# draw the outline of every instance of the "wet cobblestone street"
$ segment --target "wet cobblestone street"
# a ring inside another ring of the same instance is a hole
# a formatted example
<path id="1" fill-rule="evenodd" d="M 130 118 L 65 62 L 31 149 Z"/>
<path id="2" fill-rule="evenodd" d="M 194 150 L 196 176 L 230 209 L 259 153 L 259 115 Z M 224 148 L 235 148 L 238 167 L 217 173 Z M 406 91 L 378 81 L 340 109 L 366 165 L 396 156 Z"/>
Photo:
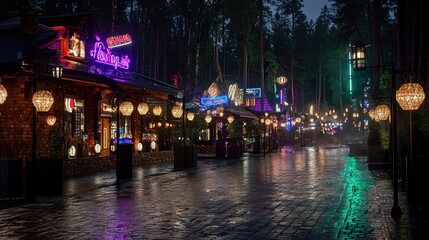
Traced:
<path id="1" fill-rule="evenodd" d="M 263 155 L 247 155 L 239 160 L 198 159 L 198 168 L 180 171 L 174 171 L 172 163 L 134 168 L 133 180 L 116 183 L 115 172 L 111 171 L 95 176 L 65 179 L 63 196 L 51 197 L 38 197 L 37 202 L 0 210 L 0 239 L 420 239 L 428 222 L 422 218 L 418 219 L 409 212 L 402 192 L 400 192 L 400 203 L 403 213 L 401 218 L 395 219 L 390 216 L 393 198 L 392 189 L 388 175 L 382 171 L 368 171 L 365 158 L 348 157 L 348 148 L 308 148 L 303 151 L 292 152 L 288 149 Z"/>

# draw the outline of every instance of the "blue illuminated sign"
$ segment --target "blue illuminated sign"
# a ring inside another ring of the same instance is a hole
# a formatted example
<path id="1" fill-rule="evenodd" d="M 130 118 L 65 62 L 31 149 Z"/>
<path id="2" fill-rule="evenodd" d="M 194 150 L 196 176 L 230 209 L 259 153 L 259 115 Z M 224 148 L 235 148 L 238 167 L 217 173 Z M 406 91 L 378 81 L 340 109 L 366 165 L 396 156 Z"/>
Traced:
<path id="1" fill-rule="evenodd" d="M 246 91 L 246 98 L 261 98 L 261 88 L 247 88 Z M 239 90 L 243 91 L 243 89 L 241 89 Z"/>
<path id="2" fill-rule="evenodd" d="M 221 95 L 211 98 L 201 98 L 200 101 L 201 104 L 208 107 L 213 106 L 225 104 L 228 104 L 228 97 L 225 95 Z"/>

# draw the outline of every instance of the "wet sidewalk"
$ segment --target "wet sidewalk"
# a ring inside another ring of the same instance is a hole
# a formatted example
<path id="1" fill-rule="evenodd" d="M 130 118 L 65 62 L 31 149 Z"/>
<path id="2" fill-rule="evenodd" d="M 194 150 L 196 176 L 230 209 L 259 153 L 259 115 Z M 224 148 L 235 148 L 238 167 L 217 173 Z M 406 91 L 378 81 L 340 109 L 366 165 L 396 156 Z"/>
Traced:
<path id="1" fill-rule="evenodd" d="M 91 176 L 65 179 L 63 196 L 38 198 L 38 202 L 0 210 L 0 239 L 274 239 L 425 239 L 425 229 L 429 226 L 427 217 L 411 211 L 407 206 L 404 194 L 400 191 L 400 206 L 404 215 L 396 220 L 390 216 L 393 198 L 392 187 L 387 173 L 382 171 L 369 171 L 363 158 L 347 157 L 347 148 L 308 148 L 301 151 L 282 151 L 258 155 L 249 155 L 237 160 L 198 159 L 198 168 L 179 171 L 174 170 L 172 163 L 154 165 L 134 168 L 133 180 L 116 182 L 115 170 Z"/>

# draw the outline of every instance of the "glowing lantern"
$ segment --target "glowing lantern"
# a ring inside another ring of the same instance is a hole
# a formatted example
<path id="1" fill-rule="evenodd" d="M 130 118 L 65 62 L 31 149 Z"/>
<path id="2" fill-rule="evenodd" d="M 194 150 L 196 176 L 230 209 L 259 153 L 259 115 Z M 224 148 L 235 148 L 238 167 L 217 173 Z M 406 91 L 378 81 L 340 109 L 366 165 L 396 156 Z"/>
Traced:
<path id="1" fill-rule="evenodd" d="M 48 116 L 46 119 L 46 121 L 49 126 L 53 126 L 54 125 L 56 121 L 56 117 L 54 116 Z"/>
<path id="2" fill-rule="evenodd" d="M 96 154 L 99 154 L 101 151 L 101 147 L 99 143 L 97 143 L 96 145 L 95 143 L 94 149 Z"/>
<path id="3" fill-rule="evenodd" d="M 400 106 L 403 110 L 417 110 L 420 106 L 425 98 L 425 94 L 423 89 L 420 84 L 416 83 L 406 83 L 401 86 L 396 92 L 396 99 Z"/>
<path id="4" fill-rule="evenodd" d="M 296 123 L 300 123 L 302 119 L 300 118 L 302 117 L 298 117 L 295 119 Z"/>
<path id="5" fill-rule="evenodd" d="M 175 105 L 172 109 L 172 113 L 173 117 L 178 118 L 180 118 L 182 116 L 183 112 L 182 106 L 178 105 Z"/>
<path id="6" fill-rule="evenodd" d="M 128 101 L 124 102 L 123 101 L 120 105 L 119 109 L 123 116 L 131 116 L 132 113 L 134 109 L 134 107 L 132 103 Z"/>
<path id="7" fill-rule="evenodd" d="M 140 141 L 137 145 L 137 149 L 139 153 L 140 152 L 143 150 L 143 146 L 141 142 Z"/>
<path id="8" fill-rule="evenodd" d="M 286 122 L 281 122 L 280 124 L 283 129 L 286 125 Z"/>
<path id="9" fill-rule="evenodd" d="M 3 104 L 4 103 L 6 99 L 8 94 L 7 93 L 6 89 L 5 88 L 1 83 L 1 77 L 0 80 L 0 104 Z"/>
<path id="10" fill-rule="evenodd" d="M 366 67 L 365 54 L 366 48 L 365 44 L 364 44 L 359 41 L 353 45 L 351 50 L 352 52 L 352 65 L 355 70 L 363 69 Z"/>
<path id="11" fill-rule="evenodd" d="M 212 119 L 211 115 L 207 115 L 205 118 L 206 123 L 210 123 Z"/>
<path id="12" fill-rule="evenodd" d="M 282 85 L 286 84 L 287 80 L 287 78 L 283 76 L 281 76 L 276 79 L 276 80 L 278 84 Z"/>
<path id="13" fill-rule="evenodd" d="M 271 119 L 267 118 L 265 121 L 266 126 L 267 125 L 270 125 L 272 123 Z"/>
<path id="14" fill-rule="evenodd" d="M 379 120 L 387 120 L 390 116 L 390 110 L 388 106 L 384 104 L 383 105 L 379 105 L 375 110 L 375 114 L 374 112 L 373 114 L 377 115 L 373 117 L 375 117 Z"/>
<path id="15" fill-rule="evenodd" d="M 162 108 L 158 105 L 154 107 L 153 110 L 152 109 L 154 115 L 156 116 L 160 116 L 162 112 Z"/>
<path id="16" fill-rule="evenodd" d="M 189 121 L 193 121 L 194 117 L 194 113 L 192 112 L 188 112 L 187 114 L 187 118 Z"/>
<path id="17" fill-rule="evenodd" d="M 146 115 L 149 109 L 149 107 L 147 103 L 142 102 L 142 103 L 139 104 L 137 108 L 140 115 Z"/>
<path id="18" fill-rule="evenodd" d="M 52 95 L 49 91 L 43 90 L 39 90 L 33 94 L 32 100 L 33 104 L 38 112 L 48 112 L 54 102 L 54 99 Z"/>
<path id="19" fill-rule="evenodd" d="M 234 117 L 232 116 L 228 116 L 227 120 L 230 124 L 231 123 L 234 121 Z"/>

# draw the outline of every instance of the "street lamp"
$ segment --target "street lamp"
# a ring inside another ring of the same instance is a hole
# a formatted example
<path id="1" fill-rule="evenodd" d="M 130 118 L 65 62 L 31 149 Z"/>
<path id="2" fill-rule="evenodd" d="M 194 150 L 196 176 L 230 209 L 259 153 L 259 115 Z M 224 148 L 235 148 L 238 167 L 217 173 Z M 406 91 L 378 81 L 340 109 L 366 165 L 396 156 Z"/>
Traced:
<path id="1" fill-rule="evenodd" d="M 402 213 L 400 207 L 398 203 L 398 174 L 397 170 L 396 147 L 397 140 L 396 123 L 397 103 L 394 98 L 395 98 L 396 84 L 396 72 L 393 62 L 391 64 L 391 91 L 390 95 L 391 109 L 391 116 L 390 133 L 391 131 L 390 147 L 392 154 L 392 166 L 393 190 L 393 205 L 391 211 L 391 216 L 400 216 Z M 354 70 L 360 70 L 365 69 L 370 67 L 366 66 L 365 53 L 366 46 L 358 40 L 351 48 L 352 54 L 351 60 L 352 64 Z M 382 68 L 385 66 L 374 66 L 371 68 Z"/>

